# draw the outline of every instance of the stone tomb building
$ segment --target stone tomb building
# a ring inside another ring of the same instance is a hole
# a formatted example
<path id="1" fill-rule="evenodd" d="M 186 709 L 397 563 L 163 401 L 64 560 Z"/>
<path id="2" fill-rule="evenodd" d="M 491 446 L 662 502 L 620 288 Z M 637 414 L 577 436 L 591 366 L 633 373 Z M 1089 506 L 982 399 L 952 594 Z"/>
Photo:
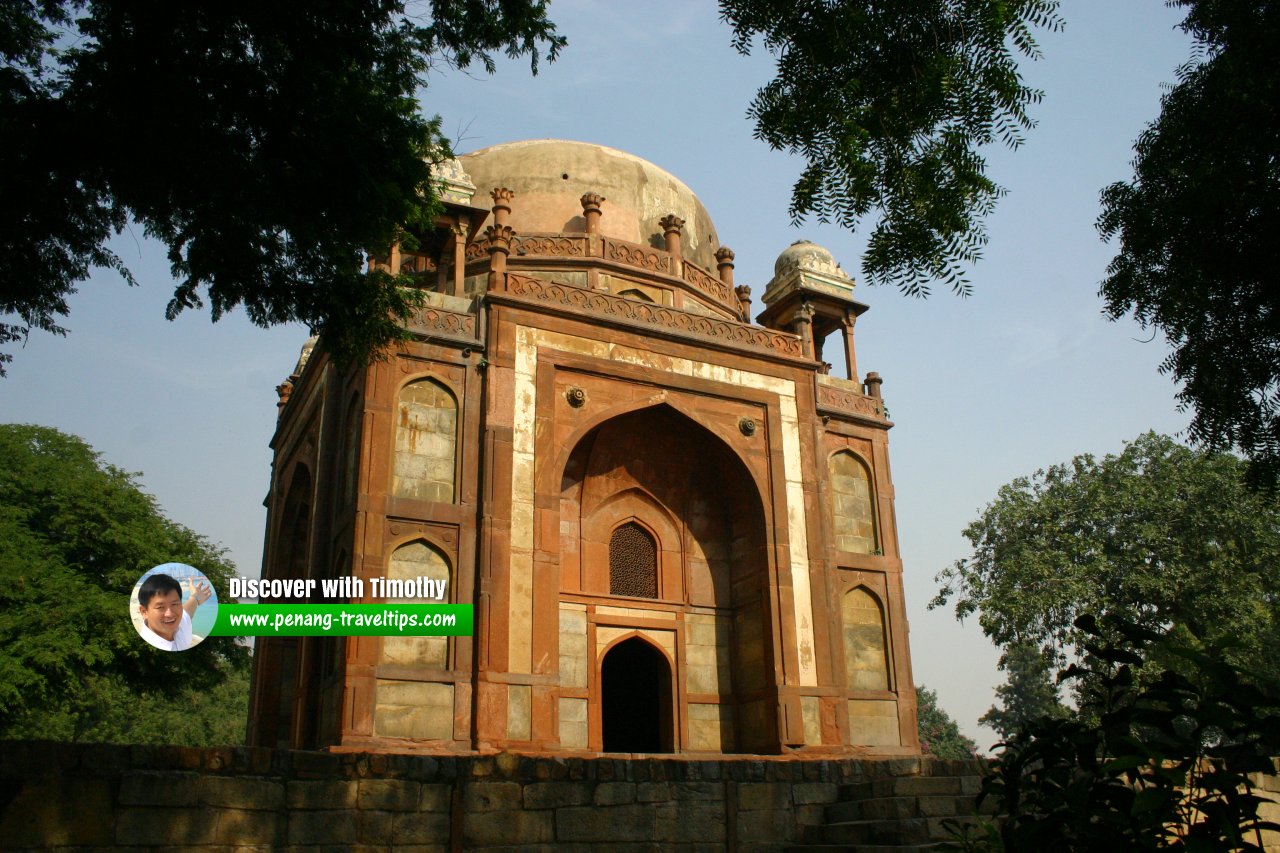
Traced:
<path id="1" fill-rule="evenodd" d="M 733 284 L 734 259 L 698 198 L 674 176 L 632 155 L 595 145 L 543 140 L 495 146 L 461 157 L 442 172 L 448 202 L 435 230 L 373 262 L 417 278 L 427 302 L 408 325 L 414 340 L 365 368 L 340 370 L 310 344 L 280 392 L 263 577 L 429 577 L 448 580 L 449 601 L 475 604 L 476 633 L 458 638 L 262 638 L 256 655 L 249 727 L 250 744 L 310 749 L 463 752 L 500 749 L 548 753 L 899 755 L 919 753 L 884 407 L 876 373 L 857 379 L 853 325 L 866 306 L 853 299 L 853 283 L 823 248 L 803 241 L 781 251 L 756 324 L 749 320 L 750 288 Z M 851 381 L 828 375 L 822 344 L 835 333 Z"/>

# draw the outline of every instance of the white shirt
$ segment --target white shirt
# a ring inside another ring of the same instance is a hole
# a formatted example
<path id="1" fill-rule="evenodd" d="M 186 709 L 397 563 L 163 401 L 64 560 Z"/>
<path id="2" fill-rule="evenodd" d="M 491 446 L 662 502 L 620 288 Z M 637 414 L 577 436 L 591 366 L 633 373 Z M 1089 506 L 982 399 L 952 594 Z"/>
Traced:
<path id="1" fill-rule="evenodd" d="M 190 648 L 193 632 L 191 619 L 185 610 L 183 610 L 181 619 L 173 640 L 167 640 L 152 630 L 144 619 L 139 629 L 141 636 L 150 644 L 157 648 L 167 651 L 182 651 Z"/>

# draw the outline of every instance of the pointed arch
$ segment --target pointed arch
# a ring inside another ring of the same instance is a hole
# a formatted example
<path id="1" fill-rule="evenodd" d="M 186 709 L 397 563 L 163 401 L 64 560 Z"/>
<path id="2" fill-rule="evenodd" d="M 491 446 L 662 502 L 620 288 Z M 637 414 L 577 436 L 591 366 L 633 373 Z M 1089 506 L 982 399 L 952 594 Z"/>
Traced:
<path id="1" fill-rule="evenodd" d="M 600 743 L 605 752 L 650 753 L 667 753 L 676 750 L 673 698 L 673 665 L 666 652 L 641 632 L 630 632 L 609 644 L 600 656 Z"/>
<path id="2" fill-rule="evenodd" d="M 891 689 L 888 649 L 883 608 L 878 597 L 864 586 L 857 586 L 847 591 L 842 598 L 841 611 L 847 687 L 852 691 L 883 691 Z"/>
<path id="3" fill-rule="evenodd" d="M 403 543 L 391 553 L 385 576 L 389 579 L 404 580 L 421 577 L 447 581 L 448 598 L 452 598 L 452 572 L 447 556 L 426 539 L 419 537 Z M 387 637 L 383 638 L 381 663 L 423 667 L 443 670 L 449 668 L 449 638 L 441 636 L 422 637 Z M 386 598 L 385 601 L 408 601 L 414 603 L 423 603 L 417 599 Z"/>
<path id="4" fill-rule="evenodd" d="M 407 383 L 401 387 L 398 398 L 391 495 L 398 497 L 452 504 L 456 497 L 456 463 L 458 408 L 457 398 L 450 389 L 434 378 L 421 378 Z"/>
<path id="5" fill-rule="evenodd" d="M 861 457 L 849 450 L 842 450 L 830 455 L 828 462 L 834 544 L 837 550 L 855 553 L 871 554 L 879 552 L 871 472 L 869 467 Z"/>

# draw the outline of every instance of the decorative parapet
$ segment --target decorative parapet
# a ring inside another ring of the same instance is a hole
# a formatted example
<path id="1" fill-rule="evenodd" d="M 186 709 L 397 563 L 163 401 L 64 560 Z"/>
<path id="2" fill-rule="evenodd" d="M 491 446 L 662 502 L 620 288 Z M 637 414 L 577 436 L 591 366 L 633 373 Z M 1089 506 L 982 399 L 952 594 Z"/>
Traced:
<path id="1" fill-rule="evenodd" d="M 406 325 L 410 332 L 430 338 L 442 338 L 473 345 L 478 344 L 477 318 L 475 314 L 452 311 L 432 305 L 425 305 L 415 310 Z"/>
<path id="2" fill-rule="evenodd" d="M 516 238 L 511 246 L 514 254 L 522 256 L 583 257 L 588 256 L 588 241 L 586 237 L 566 236 L 524 235 Z"/>
<path id="3" fill-rule="evenodd" d="M 692 336 L 714 344 L 772 354 L 794 359 L 805 359 L 800 338 L 790 334 L 725 319 L 700 315 L 678 309 L 627 299 L 561 282 L 548 282 L 538 278 L 511 273 L 506 273 L 506 293 L 522 298 L 601 316 L 612 321 L 649 329 L 657 328 L 681 335 Z"/>
<path id="4" fill-rule="evenodd" d="M 719 279 L 711 276 L 699 268 L 687 262 L 683 266 L 683 276 L 684 280 L 715 301 L 727 307 L 737 308 L 737 300 L 729 286 Z"/>
<path id="5" fill-rule="evenodd" d="M 671 273 L 671 258 L 669 254 L 639 245 L 606 237 L 603 242 L 603 255 L 604 259 L 654 272 Z"/>
<path id="6" fill-rule="evenodd" d="M 818 374 L 817 379 L 817 408 L 821 411 L 838 416 L 850 416 L 864 418 L 872 418 L 880 422 L 888 422 L 882 400 L 863 394 L 857 383 L 831 376 Z"/>
<path id="7" fill-rule="evenodd" d="M 514 234 L 510 240 L 510 252 L 513 257 L 585 260 L 595 258 L 652 273 L 676 277 L 713 303 L 730 311 L 736 318 L 742 311 L 740 299 L 730 284 L 687 261 L 677 265 L 672 254 L 661 249 L 608 237 L 597 237 L 594 246 L 589 235 L 541 233 L 537 234 Z M 480 239 L 467 245 L 465 255 L 468 263 L 488 258 L 488 240 Z"/>

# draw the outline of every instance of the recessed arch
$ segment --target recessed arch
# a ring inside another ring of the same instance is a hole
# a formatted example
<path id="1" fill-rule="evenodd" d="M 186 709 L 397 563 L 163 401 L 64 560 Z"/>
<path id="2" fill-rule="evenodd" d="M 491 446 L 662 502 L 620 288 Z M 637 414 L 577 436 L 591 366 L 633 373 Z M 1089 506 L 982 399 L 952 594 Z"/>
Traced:
<path id="1" fill-rule="evenodd" d="M 834 546 L 839 551 L 868 554 L 879 553 L 878 532 L 876 523 L 873 481 L 870 467 L 861 456 L 848 449 L 841 449 L 828 457 L 828 469 Z"/>
<path id="2" fill-rule="evenodd" d="M 420 377 L 404 383 L 398 391 L 391 491 L 392 496 L 451 504 L 456 498 L 458 398 L 448 386 L 435 377 Z"/>
<path id="3" fill-rule="evenodd" d="M 446 601 L 452 600 L 452 570 L 447 555 L 423 536 L 415 536 L 402 543 L 391 552 L 384 575 L 389 580 L 407 580 L 421 577 L 446 581 Z M 421 667 L 443 670 L 449 667 L 449 638 L 443 636 L 383 637 L 381 663 Z M 385 602 L 431 603 L 419 598 L 383 597 Z"/>
<path id="4" fill-rule="evenodd" d="M 752 470 L 745 456 L 716 424 L 704 423 L 697 413 L 681 399 L 664 395 L 658 403 L 651 399 L 622 403 L 585 419 L 564 441 L 553 465 L 547 468 L 541 486 L 549 491 L 563 490 L 570 461 L 585 441 L 590 439 L 590 434 L 606 423 L 624 416 L 648 410 L 668 410 L 686 420 L 700 431 L 715 439 L 719 447 L 733 455 L 741 466 L 742 473 L 751 479 L 757 494 L 766 494 L 768 483 Z"/>
<path id="5" fill-rule="evenodd" d="M 884 691 L 892 689 L 884 611 L 879 597 L 864 586 L 856 586 L 844 593 L 841 602 L 841 615 L 847 687 L 852 691 Z"/>

